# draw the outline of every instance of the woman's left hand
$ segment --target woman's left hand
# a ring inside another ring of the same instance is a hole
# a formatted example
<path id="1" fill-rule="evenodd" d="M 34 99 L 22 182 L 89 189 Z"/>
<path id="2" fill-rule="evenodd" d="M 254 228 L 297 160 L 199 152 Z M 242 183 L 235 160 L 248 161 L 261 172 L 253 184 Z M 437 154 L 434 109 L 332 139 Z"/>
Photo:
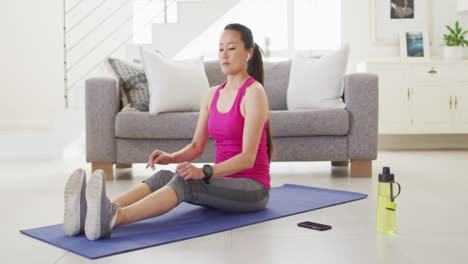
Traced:
<path id="1" fill-rule="evenodd" d="M 183 162 L 176 167 L 176 173 L 181 176 L 184 180 L 201 180 L 204 178 L 204 174 L 201 168 L 196 167 L 190 163 L 188 162 Z"/>

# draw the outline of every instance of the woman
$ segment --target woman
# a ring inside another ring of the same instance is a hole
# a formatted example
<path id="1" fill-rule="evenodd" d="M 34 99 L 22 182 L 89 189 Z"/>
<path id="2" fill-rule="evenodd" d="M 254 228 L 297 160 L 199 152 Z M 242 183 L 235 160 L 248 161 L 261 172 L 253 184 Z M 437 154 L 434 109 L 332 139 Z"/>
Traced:
<path id="1" fill-rule="evenodd" d="M 154 170 L 156 164 L 179 163 L 175 172 L 162 170 L 156 173 L 137 186 L 123 194 L 112 202 L 107 197 L 105 191 L 105 175 L 100 169 L 94 172 L 86 187 L 85 171 L 79 169 L 70 176 L 65 189 L 65 205 L 64 230 L 67 235 L 76 235 L 84 231 L 88 239 L 93 240 L 110 236 L 114 228 L 134 222 L 164 214 L 183 202 L 229 211 L 242 212 L 250 212 L 264 209 L 269 199 L 270 179 L 269 165 L 273 149 L 268 124 L 269 111 L 267 98 L 263 85 L 263 64 L 261 50 L 254 42 L 251 30 L 240 24 L 228 24 L 221 35 L 219 46 L 219 60 L 222 71 L 228 79 L 218 87 L 211 88 L 201 106 L 198 122 L 192 142 L 181 150 L 170 154 L 156 149 L 149 157 L 147 167 Z M 205 165 L 200 169 L 189 162 L 202 155 L 210 135 L 216 141 L 216 155 L 215 166 Z"/>

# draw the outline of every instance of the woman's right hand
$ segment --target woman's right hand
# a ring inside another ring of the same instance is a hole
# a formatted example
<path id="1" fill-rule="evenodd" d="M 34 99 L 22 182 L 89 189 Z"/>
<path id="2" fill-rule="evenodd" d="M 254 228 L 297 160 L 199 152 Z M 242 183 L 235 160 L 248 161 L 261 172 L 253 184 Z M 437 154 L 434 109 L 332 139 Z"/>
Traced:
<path id="1" fill-rule="evenodd" d="M 158 150 L 154 150 L 152 154 L 149 157 L 149 159 L 146 168 L 150 167 L 153 170 L 155 170 L 155 164 L 166 165 L 172 162 L 173 157 L 171 154 Z"/>

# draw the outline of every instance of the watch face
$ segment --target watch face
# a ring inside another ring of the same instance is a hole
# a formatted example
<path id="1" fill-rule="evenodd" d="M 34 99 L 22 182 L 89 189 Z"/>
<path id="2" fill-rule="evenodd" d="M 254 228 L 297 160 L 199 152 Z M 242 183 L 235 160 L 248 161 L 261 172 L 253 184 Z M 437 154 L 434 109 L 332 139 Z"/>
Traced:
<path id="1" fill-rule="evenodd" d="M 212 167 L 209 165 L 204 165 L 203 167 L 203 171 L 206 176 L 211 176 L 212 172 Z"/>

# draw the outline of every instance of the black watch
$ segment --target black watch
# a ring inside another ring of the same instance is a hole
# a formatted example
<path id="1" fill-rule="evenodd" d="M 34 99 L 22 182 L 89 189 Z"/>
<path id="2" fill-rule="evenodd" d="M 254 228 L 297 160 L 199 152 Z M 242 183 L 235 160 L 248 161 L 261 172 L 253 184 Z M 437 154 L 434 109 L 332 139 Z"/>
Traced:
<path id="1" fill-rule="evenodd" d="M 203 166 L 203 170 L 204 176 L 203 181 L 207 184 L 209 184 L 209 182 L 212 176 L 213 172 L 213 167 L 210 165 L 207 164 Z"/>

